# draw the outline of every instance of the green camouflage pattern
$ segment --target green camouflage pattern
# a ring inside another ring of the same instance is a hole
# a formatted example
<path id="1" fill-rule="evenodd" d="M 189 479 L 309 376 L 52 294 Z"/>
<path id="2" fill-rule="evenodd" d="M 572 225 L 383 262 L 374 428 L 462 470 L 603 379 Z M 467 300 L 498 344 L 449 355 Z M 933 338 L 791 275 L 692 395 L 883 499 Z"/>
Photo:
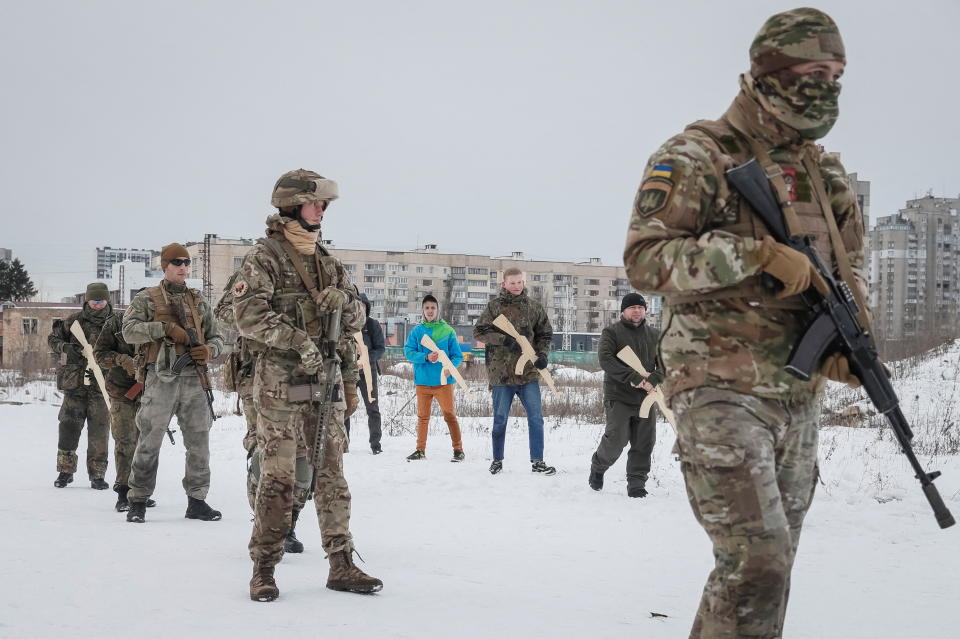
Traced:
<path id="1" fill-rule="evenodd" d="M 309 382 L 309 376 L 300 364 L 299 349 L 308 340 L 320 341 L 320 314 L 288 255 L 269 243 L 258 243 L 246 256 L 233 289 L 235 321 L 238 329 L 256 355 L 253 392 L 257 425 L 256 460 L 260 474 L 254 505 L 255 517 L 249 547 L 251 559 L 259 566 L 274 566 L 283 555 L 283 540 L 290 528 L 292 508 L 305 498 L 311 486 L 297 488 L 296 469 L 299 458 L 305 459 L 319 412 L 315 404 L 289 402 L 287 395 L 288 386 Z M 323 547 L 327 553 L 353 549 L 349 525 L 351 496 L 343 472 L 343 454 L 347 440 L 343 420 L 346 403 L 342 397 L 335 405 L 334 427 L 325 429 L 326 457 L 312 487 L 320 525 Z M 365 311 L 357 293 L 340 261 L 328 254 L 318 245 L 322 281 L 317 287 L 333 286 L 346 293 L 348 301 L 341 309 L 341 335 L 339 352 L 343 353 L 346 339 L 364 325 Z M 343 383 L 344 378 L 357 379 L 355 355 L 342 363 L 335 382 Z M 276 214 L 267 219 L 267 237 L 282 236 L 283 220 Z M 299 256 L 310 278 L 318 278 L 314 256 Z"/>
<path id="2" fill-rule="evenodd" d="M 337 183 L 309 170 L 297 169 L 283 174 L 277 181 L 272 192 L 271 205 L 277 208 L 286 208 L 308 203 L 314 201 L 331 201 L 340 197 Z M 302 181 L 303 185 L 294 183 Z"/>
<path id="3" fill-rule="evenodd" d="M 673 396 L 672 407 L 677 416 L 677 448 L 693 514 L 711 538 L 715 560 L 714 570 L 709 575 L 690 638 L 710 639 L 744 637 L 781 638 L 790 584 L 790 574 L 797 550 L 803 519 L 812 501 L 817 475 L 818 403 L 812 399 L 799 403 L 788 403 L 705 386 Z"/>
<path id="4" fill-rule="evenodd" d="M 106 387 L 112 403 L 123 398 L 125 393 L 136 383 L 135 377 L 129 374 L 118 362 L 118 357 L 124 355 L 131 357 L 135 356 L 135 349 L 122 338 L 122 321 L 123 313 L 115 311 L 104 323 L 96 342 L 92 343 L 95 357 L 105 376 Z"/>
<path id="5" fill-rule="evenodd" d="M 79 322 L 87 341 L 91 346 L 95 344 L 106 321 L 113 313 L 110 305 L 99 311 L 95 311 L 85 304 L 83 309 L 73 313 L 63 319 L 54 320 L 51 332 L 48 337 L 48 345 L 54 354 L 60 356 L 61 362 L 57 372 L 57 388 L 66 391 L 87 391 L 99 396 L 101 392 L 95 380 L 85 386 L 84 378 L 88 365 L 79 340 L 69 331 L 74 322 Z"/>
<path id="6" fill-rule="evenodd" d="M 116 468 L 116 475 L 113 487 L 116 491 L 120 486 L 129 486 L 129 477 L 139 432 L 136 425 L 136 416 L 140 406 L 140 397 L 133 401 L 123 398 L 111 398 L 110 414 L 111 430 L 114 443 L 114 456 Z"/>
<path id="7" fill-rule="evenodd" d="M 812 74 L 799 74 L 786 69 L 778 72 L 766 75 L 759 79 L 758 90 L 765 95 L 775 117 L 785 124 L 796 130 L 802 138 L 812 140 L 822 138 L 831 130 L 839 116 L 839 97 L 842 85 L 838 82 L 826 80 Z"/>
<path id="8" fill-rule="evenodd" d="M 751 74 L 756 77 L 800 63 L 814 61 L 833 61 L 846 62 L 844 46 L 836 23 L 826 14 L 816 9 L 808 8 L 799 8 L 779 13 L 770 17 L 759 30 L 750 47 Z"/>
<path id="9" fill-rule="evenodd" d="M 740 196 L 728 187 L 723 172 L 750 157 L 724 120 L 711 124 L 725 132 L 716 140 L 700 130 L 690 129 L 668 140 L 648 161 L 631 217 L 624 256 L 627 275 L 636 290 L 665 296 L 666 307 L 661 327 L 660 356 L 665 368 L 664 392 L 669 396 L 680 391 L 701 386 L 724 388 L 759 397 L 806 399 L 814 394 L 821 380 L 817 373 L 805 383 L 782 369 L 810 319 L 806 310 L 737 299 L 705 299 L 708 295 L 751 283 L 762 284 L 756 237 L 749 219 L 742 233 L 730 232 L 731 225 L 742 221 Z M 742 92 L 733 105 L 750 117 L 748 133 L 767 146 L 774 162 L 797 169 L 797 209 L 815 210 L 808 177 L 802 170 L 802 154 L 808 154 L 819 168 L 846 251 L 861 290 L 865 290 L 863 220 L 848 178 L 837 156 L 819 153 L 810 142 L 803 143 L 795 132 L 767 116 L 753 97 Z M 798 216 L 816 238 L 822 257 L 837 269 L 822 214 Z M 662 203 L 644 208 L 642 194 L 653 189 L 666 190 Z"/>
<path id="10" fill-rule="evenodd" d="M 519 333 L 526 336 L 537 353 L 548 353 L 551 347 L 553 333 L 551 324 L 544 309 L 538 301 L 529 297 L 526 289 L 516 296 L 501 287 L 499 295 L 491 300 L 477 321 L 473 333 L 475 339 L 485 344 L 486 352 L 485 363 L 490 386 L 520 385 L 541 380 L 539 371 L 529 362 L 521 375 L 515 375 L 515 368 L 521 354 L 504 344 L 505 334 L 493 325 L 493 320 L 501 314 L 508 318 Z"/>
<path id="11" fill-rule="evenodd" d="M 78 458 L 76 453 L 84 424 L 87 424 L 87 441 L 86 460 L 87 472 L 90 479 L 103 479 L 107 471 L 110 424 L 109 412 L 101 393 L 90 390 L 65 391 L 58 417 L 59 421 L 59 429 L 57 459 L 57 472 L 73 473 L 77 472 Z"/>

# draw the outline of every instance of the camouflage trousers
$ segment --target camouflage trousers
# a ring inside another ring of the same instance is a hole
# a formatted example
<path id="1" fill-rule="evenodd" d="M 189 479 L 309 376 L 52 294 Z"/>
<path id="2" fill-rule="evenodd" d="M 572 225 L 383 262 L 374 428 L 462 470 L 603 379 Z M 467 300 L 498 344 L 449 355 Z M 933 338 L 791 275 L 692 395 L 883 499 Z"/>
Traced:
<path id="1" fill-rule="evenodd" d="M 257 426 L 256 411 L 252 397 L 245 397 L 241 399 L 247 424 L 247 431 L 244 438 L 244 447 L 248 452 L 247 495 L 251 511 L 255 511 L 256 493 L 259 485 L 260 475 L 261 456 L 257 447 Z M 295 473 L 294 508 L 299 510 L 303 509 L 310 494 L 310 486 L 311 472 L 307 458 L 307 449 L 302 437 L 302 433 L 298 428 L 297 435 L 297 455 L 295 465 Z"/>
<path id="2" fill-rule="evenodd" d="M 136 424 L 139 434 L 129 477 L 130 490 L 127 496 L 131 502 L 144 502 L 152 495 L 156 487 L 159 453 L 170 421 L 176 414 L 186 451 L 185 474 L 182 483 L 186 495 L 198 499 L 205 499 L 208 492 L 210 480 L 209 457 L 209 433 L 212 421 L 205 394 L 196 375 L 184 374 L 170 381 L 161 381 L 153 370 L 148 370 L 140 408 L 136 416 Z"/>
<path id="3" fill-rule="evenodd" d="M 671 402 L 678 419 L 678 449 L 690 504 L 695 516 L 712 541 L 716 565 L 707 580 L 690 639 L 781 638 L 791 574 L 804 516 L 811 504 L 817 476 L 818 405 L 815 400 L 793 404 L 709 387 L 700 387 L 676 394 Z"/>
<path id="4" fill-rule="evenodd" d="M 311 422 L 318 410 L 310 404 L 284 404 L 267 406 L 257 400 L 257 452 L 260 475 L 254 506 L 255 519 L 249 545 L 250 559 L 262 566 L 275 566 L 283 556 L 283 542 L 291 527 L 291 514 L 296 501 L 296 469 L 298 457 L 306 458 L 305 442 L 313 442 Z M 349 525 L 351 497 L 343 471 L 343 454 L 347 440 L 342 420 L 345 406 L 342 401 L 335 411 L 335 423 L 324 430 L 325 456 L 322 469 L 317 472 L 313 488 L 314 501 L 321 533 L 323 550 L 328 554 L 353 548 Z"/>
<path id="5" fill-rule="evenodd" d="M 113 487 L 115 491 L 121 486 L 127 486 L 134 453 L 138 437 L 138 432 L 135 420 L 140 404 L 140 397 L 133 401 L 123 398 L 111 397 L 110 417 L 111 421 L 111 431 L 114 442 L 114 453 L 116 469 L 116 477 Z"/>
<path id="6" fill-rule="evenodd" d="M 64 392 L 63 400 L 59 414 L 59 429 L 57 459 L 57 472 L 77 473 L 78 457 L 76 453 L 84 424 L 87 423 L 87 444 L 86 457 L 87 473 L 90 479 L 103 479 L 107 471 L 110 428 L 110 419 L 106 403 L 99 393 L 84 390 L 77 392 Z"/>

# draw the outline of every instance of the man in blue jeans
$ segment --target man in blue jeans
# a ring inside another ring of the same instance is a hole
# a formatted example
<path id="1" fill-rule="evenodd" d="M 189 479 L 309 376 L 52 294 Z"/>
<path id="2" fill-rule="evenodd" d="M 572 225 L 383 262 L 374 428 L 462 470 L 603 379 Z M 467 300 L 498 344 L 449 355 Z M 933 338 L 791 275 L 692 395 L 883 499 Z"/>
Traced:
<path id="1" fill-rule="evenodd" d="M 509 268 L 504 271 L 499 295 L 490 301 L 474 328 L 474 338 L 486 345 L 486 363 L 493 404 L 493 461 L 489 469 L 492 475 L 499 473 L 502 469 L 507 421 L 514 396 L 518 397 L 527 414 L 529 437 L 530 458 L 533 472 L 548 475 L 555 474 L 556 469 L 543 462 L 544 435 L 539 382 L 541 370 L 547 368 L 547 356 L 552 340 L 552 327 L 541 304 L 527 295 L 523 272 L 516 268 Z M 521 335 L 527 337 L 537 354 L 536 362 L 527 364 L 520 375 L 515 375 L 515 367 L 522 350 L 517 341 L 494 326 L 493 320 L 502 314 L 507 318 Z"/>

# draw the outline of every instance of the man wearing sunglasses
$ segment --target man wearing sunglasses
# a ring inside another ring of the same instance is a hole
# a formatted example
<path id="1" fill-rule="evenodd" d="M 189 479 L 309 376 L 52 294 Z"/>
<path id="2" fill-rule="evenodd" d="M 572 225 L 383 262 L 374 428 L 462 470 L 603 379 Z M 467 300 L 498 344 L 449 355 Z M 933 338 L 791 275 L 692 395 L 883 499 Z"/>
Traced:
<path id="1" fill-rule="evenodd" d="M 62 363 L 57 373 L 57 386 L 64 394 L 59 416 L 59 434 L 57 458 L 58 476 L 53 485 L 60 489 L 71 483 L 78 464 L 77 450 L 83 426 L 87 424 L 87 441 L 86 466 L 92 489 L 102 490 L 110 487 L 104 479 L 107 468 L 110 425 L 110 416 L 98 384 L 93 380 L 80 341 L 69 331 L 74 322 L 79 322 L 88 343 L 92 345 L 96 342 L 103 326 L 112 313 L 107 286 L 99 282 L 88 284 L 83 309 L 62 320 L 55 320 L 47 342 L 54 354 L 62 356 Z"/>
<path id="2" fill-rule="evenodd" d="M 145 385 L 136 421 L 139 433 L 129 478 L 127 522 L 144 523 L 147 502 L 155 490 L 159 452 L 171 418 L 176 415 L 186 450 L 186 460 L 183 484 L 188 500 L 185 517 L 207 521 L 219 520 L 222 514 L 205 503 L 210 481 L 209 458 L 209 433 L 212 417 L 196 368 L 219 356 L 224 347 L 219 327 L 206 301 L 199 292 L 185 285 L 190 263 L 189 253 L 182 245 L 174 243 L 162 248 L 161 263 L 165 279 L 158 285 L 146 288 L 135 296 L 123 319 L 122 337 L 129 344 L 137 345 L 136 379 Z M 188 332 L 191 328 L 198 340 L 193 346 Z M 186 326 L 178 319 L 182 310 Z"/>

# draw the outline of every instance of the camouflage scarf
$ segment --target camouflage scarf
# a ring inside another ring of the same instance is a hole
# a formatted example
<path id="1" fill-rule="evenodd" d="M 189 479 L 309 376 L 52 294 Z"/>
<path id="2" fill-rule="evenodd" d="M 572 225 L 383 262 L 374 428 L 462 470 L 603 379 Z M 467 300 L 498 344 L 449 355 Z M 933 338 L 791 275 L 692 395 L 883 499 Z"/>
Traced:
<path id="1" fill-rule="evenodd" d="M 842 84 L 821 79 L 811 74 L 799 74 L 789 69 L 783 69 L 776 72 L 764 75 L 757 80 L 757 88 L 764 98 L 770 111 L 778 120 L 796 130 L 800 137 L 810 140 L 822 138 L 831 130 L 839 115 L 838 99 Z"/>
<path id="2" fill-rule="evenodd" d="M 83 317 L 95 325 L 102 325 L 112 313 L 112 307 L 109 302 L 103 309 L 97 310 L 92 309 L 85 302 L 82 312 Z"/>

